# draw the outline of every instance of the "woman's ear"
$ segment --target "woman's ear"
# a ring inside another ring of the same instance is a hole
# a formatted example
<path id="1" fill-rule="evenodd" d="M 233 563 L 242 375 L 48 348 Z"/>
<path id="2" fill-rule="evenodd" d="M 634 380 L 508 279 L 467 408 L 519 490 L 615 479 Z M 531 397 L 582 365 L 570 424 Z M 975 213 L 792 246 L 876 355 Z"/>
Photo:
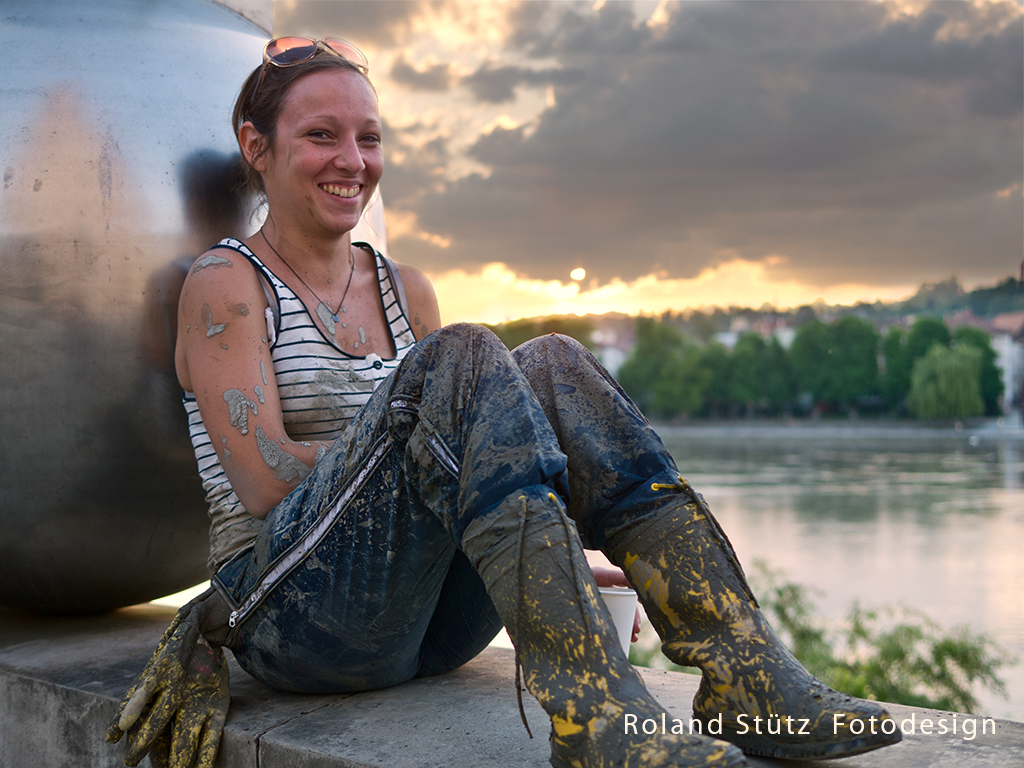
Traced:
<path id="1" fill-rule="evenodd" d="M 262 173 L 266 171 L 264 137 L 249 120 L 240 126 L 238 137 L 239 147 L 246 161 L 256 171 Z"/>

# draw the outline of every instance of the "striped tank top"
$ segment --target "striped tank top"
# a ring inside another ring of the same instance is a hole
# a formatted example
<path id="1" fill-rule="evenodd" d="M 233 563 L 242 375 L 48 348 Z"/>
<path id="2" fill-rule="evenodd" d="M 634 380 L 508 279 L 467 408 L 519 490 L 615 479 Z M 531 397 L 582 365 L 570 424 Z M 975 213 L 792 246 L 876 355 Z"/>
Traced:
<path id="1" fill-rule="evenodd" d="M 393 264 L 374 250 L 383 311 L 396 355 L 388 360 L 375 354 L 362 357 L 348 354 L 337 348 L 316 324 L 303 302 L 240 241 L 228 237 L 217 246 L 235 250 L 250 261 L 268 285 L 267 334 L 275 379 L 279 392 L 285 431 L 291 439 L 298 441 L 332 441 L 338 437 L 358 410 L 368 401 L 373 391 L 396 367 L 416 341 L 392 274 Z M 188 417 L 189 430 L 211 518 L 209 567 L 212 573 L 239 552 L 251 546 L 262 525 L 262 521 L 248 514 L 232 489 L 203 423 L 194 394 L 183 391 L 183 401 Z"/>

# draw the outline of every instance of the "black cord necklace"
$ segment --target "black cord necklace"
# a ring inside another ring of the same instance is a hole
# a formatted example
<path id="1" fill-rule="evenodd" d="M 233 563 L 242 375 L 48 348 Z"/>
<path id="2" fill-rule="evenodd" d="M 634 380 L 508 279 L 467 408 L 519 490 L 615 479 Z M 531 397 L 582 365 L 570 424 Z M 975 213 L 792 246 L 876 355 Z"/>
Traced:
<path id="1" fill-rule="evenodd" d="M 269 242 L 262 227 L 260 233 L 266 244 L 279 259 L 319 302 L 316 311 L 317 316 L 332 335 L 335 335 L 336 324 L 340 322 L 339 312 L 343 313 L 347 312 L 344 303 L 354 275 L 354 256 L 349 248 L 350 266 L 350 273 L 346 287 L 340 302 L 338 310 L 332 310 L 328 304 L 319 296 Z M 342 327 L 346 327 L 346 324 L 342 323 Z"/>

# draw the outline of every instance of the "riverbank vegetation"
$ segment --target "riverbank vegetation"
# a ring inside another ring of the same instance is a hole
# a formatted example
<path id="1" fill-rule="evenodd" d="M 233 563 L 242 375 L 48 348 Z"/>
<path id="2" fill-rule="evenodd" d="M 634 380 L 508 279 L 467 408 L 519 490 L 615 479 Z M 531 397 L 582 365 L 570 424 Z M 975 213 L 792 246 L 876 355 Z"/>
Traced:
<path id="1" fill-rule="evenodd" d="M 1024 283 L 1009 277 L 994 287 L 965 292 L 955 279 L 923 287 L 906 302 L 845 307 L 804 307 L 779 313 L 767 306 L 759 310 L 733 308 L 618 319 L 620 330 L 630 322 L 628 353 L 614 372 L 621 385 L 648 417 L 666 422 L 694 417 L 725 418 L 844 414 L 949 419 L 1000 415 L 1005 392 L 989 333 L 962 320 L 968 316 L 976 321 L 1000 312 L 1024 310 Z M 530 318 L 492 327 L 510 348 L 534 336 L 552 332 L 567 333 L 595 350 L 602 345 L 602 318 Z M 943 317 L 959 318 L 949 324 Z"/>
<path id="2" fill-rule="evenodd" d="M 908 330 L 892 325 L 884 339 L 871 323 L 850 314 L 830 323 L 814 319 L 798 327 L 788 350 L 774 337 L 768 340 L 755 331 L 741 334 L 731 350 L 715 340 L 701 344 L 686 339 L 678 330 L 656 319 L 641 317 L 636 319 L 636 344 L 618 372 L 618 381 L 648 417 L 670 420 L 682 416 L 734 417 L 839 413 L 908 414 L 923 419 L 952 419 L 998 414 L 1003 387 L 988 334 L 973 327 L 960 327 L 954 334 L 940 318 L 919 317 Z"/>
<path id="3" fill-rule="evenodd" d="M 983 634 L 975 634 L 965 627 L 945 630 L 921 612 L 906 608 L 866 609 L 855 603 L 841 623 L 831 628 L 816 614 L 809 587 L 784 581 L 782 575 L 758 561 L 750 578 L 765 614 L 781 639 L 810 672 L 833 688 L 858 697 L 913 706 L 977 714 L 979 690 L 988 690 L 1006 697 L 1006 686 L 999 674 L 1000 668 L 1017 662 Z M 636 665 L 692 672 L 698 671 L 675 666 L 661 654 L 659 640 L 647 621 L 640 640 L 631 648 L 630 661 Z"/>

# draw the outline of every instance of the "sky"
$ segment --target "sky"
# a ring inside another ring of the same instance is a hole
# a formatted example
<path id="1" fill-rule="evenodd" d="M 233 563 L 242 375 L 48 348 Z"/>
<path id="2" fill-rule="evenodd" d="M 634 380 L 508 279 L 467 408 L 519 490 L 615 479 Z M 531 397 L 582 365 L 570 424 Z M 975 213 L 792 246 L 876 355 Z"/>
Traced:
<path id="1" fill-rule="evenodd" d="M 1021 2 L 925 2 L 838 0 L 658 1 L 274 0 L 274 34 L 345 37 L 367 53 L 384 123 L 385 173 L 382 183 L 392 258 L 424 270 L 435 284 L 444 321 L 498 322 L 537 315 L 619 311 L 632 314 L 715 306 L 794 307 L 820 299 L 833 304 L 906 298 L 921 284 L 958 276 L 968 289 L 1020 273 L 1024 247 L 1024 6 Z"/>

